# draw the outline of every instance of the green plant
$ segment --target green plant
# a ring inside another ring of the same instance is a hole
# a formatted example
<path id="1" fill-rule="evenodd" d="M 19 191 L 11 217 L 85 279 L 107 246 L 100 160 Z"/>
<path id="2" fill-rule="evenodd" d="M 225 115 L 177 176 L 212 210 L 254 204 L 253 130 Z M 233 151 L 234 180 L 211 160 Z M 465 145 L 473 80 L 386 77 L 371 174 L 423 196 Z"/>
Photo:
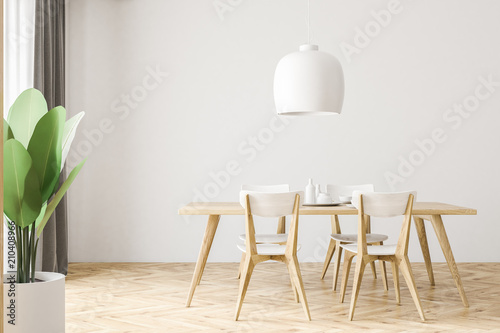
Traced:
<path id="1" fill-rule="evenodd" d="M 4 214 L 15 226 L 15 245 L 17 252 L 17 283 L 24 283 L 34 282 L 36 256 L 39 238 L 47 222 L 62 198 L 83 166 L 85 159 L 73 169 L 62 185 L 58 188 L 60 175 L 62 170 L 78 125 L 84 115 L 83 111 L 66 122 L 66 111 L 63 106 L 58 106 L 48 111 L 46 100 L 40 91 L 33 89 L 29 89 L 21 93 L 10 109 L 7 122 L 4 118 L 4 135 L 3 139 L 4 149 Z"/>

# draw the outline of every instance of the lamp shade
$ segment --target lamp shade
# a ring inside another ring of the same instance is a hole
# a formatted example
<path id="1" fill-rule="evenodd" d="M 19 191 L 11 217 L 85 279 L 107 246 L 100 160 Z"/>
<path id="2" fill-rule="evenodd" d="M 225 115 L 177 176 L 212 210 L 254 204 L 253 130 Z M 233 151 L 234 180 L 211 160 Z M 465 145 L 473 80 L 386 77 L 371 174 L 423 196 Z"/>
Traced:
<path id="1" fill-rule="evenodd" d="M 283 115 L 317 115 L 340 114 L 342 109 L 344 93 L 344 80 L 343 71 L 339 61 L 333 56 L 327 53 L 319 51 L 317 45 L 307 44 L 300 46 L 300 51 L 291 53 L 282 58 L 277 65 L 274 78 L 274 96 L 277 113 Z"/>

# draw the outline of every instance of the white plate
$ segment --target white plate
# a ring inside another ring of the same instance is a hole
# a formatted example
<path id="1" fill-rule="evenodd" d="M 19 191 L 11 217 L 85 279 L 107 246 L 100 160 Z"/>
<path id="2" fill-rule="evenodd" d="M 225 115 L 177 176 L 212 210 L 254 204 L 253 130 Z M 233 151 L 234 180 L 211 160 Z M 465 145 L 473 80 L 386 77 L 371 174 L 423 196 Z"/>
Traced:
<path id="1" fill-rule="evenodd" d="M 335 203 L 323 204 L 303 204 L 303 206 L 312 207 L 318 207 L 333 206 L 337 206 L 343 204 L 340 202 L 333 202 Z"/>

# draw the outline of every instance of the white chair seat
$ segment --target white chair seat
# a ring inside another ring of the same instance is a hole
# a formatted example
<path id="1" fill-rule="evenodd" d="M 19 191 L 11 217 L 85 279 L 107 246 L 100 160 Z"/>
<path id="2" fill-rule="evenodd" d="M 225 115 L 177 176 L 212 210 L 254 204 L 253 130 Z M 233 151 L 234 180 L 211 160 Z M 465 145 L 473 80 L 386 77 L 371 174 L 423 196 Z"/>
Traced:
<path id="1" fill-rule="evenodd" d="M 255 235 L 256 243 L 284 243 L 286 242 L 288 238 L 288 234 L 257 234 Z M 242 233 L 239 237 L 240 240 L 245 241 L 246 239 L 246 235 Z"/>
<path id="2" fill-rule="evenodd" d="M 353 243 L 357 242 L 357 234 L 331 234 L 331 238 L 337 241 L 338 241 L 346 243 Z M 378 234 L 366 234 L 367 243 L 375 243 L 384 241 L 388 239 L 388 235 Z"/>
<path id="3" fill-rule="evenodd" d="M 257 253 L 260 255 L 284 255 L 286 250 L 286 245 L 272 244 L 257 244 Z M 242 252 L 246 253 L 246 245 L 244 244 L 237 244 L 238 250 L 239 248 Z M 300 248 L 300 245 L 297 245 L 297 252 Z"/>
<path id="4" fill-rule="evenodd" d="M 368 255 L 395 255 L 396 249 L 396 245 L 377 245 L 375 246 L 369 246 L 367 247 Z M 357 249 L 357 244 L 344 244 L 340 246 L 347 251 L 349 251 L 357 254 L 358 248 Z"/>

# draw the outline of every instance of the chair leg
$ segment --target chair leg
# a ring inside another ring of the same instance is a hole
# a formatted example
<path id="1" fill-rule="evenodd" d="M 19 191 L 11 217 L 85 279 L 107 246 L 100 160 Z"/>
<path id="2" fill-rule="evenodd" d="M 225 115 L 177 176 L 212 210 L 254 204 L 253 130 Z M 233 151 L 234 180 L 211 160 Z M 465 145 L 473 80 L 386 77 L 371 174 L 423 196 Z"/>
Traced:
<path id="1" fill-rule="evenodd" d="M 284 217 L 280 217 L 278 221 L 277 234 L 282 234 L 286 233 L 286 217 L 282 216 Z"/>
<path id="2" fill-rule="evenodd" d="M 245 264 L 242 273 L 240 281 L 239 293 L 238 297 L 236 310 L 235 317 L 235 321 L 237 321 L 242 307 L 243 302 L 250 280 L 255 265 L 253 262 L 251 257 L 247 257 L 245 260 Z"/>
<path id="3" fill-rule="evenodd" d="M 336 245 L 335 247 L 336 242 L 335 240 L 330 238 L 330 240 L 326 256 L 324 263 L 323 268 L 321 275 L 321 279 L 324 279 L 324 277 L 330 264 L 332 258 L 336 249 Z"/>
<path id="4" fill-rule="evenodd" d="M 386 268 L 385 261 L 379 260 L 382 277 L 384 288 L 385 291 L 388 291 L 388 287 L 387 274 Z"/>
<path id="5" fill-rule="evenodd" d="M 371 264 L 370 265 L 372 273 L 374 279 L 377 279 L 377 276 L 375 262 L 373 261 L 369 263 Z"/>
<path id="6" fill-rule="evenodd" d="M 372 273 L 374 279 L 377 279 L 377 276 L 375 262 L 371 260 L 370 265 Z M 369 218 L 367 221 L 366 219 L 366 233 L 371 233 L 371 222 Z"/>
<path id="7" fill-rule="evenodd" d="M 358 261 L 356 263 L 355 275 L 354 277 L 352 293 L 349 314 L 349 320 L 352 321 L 355 307 L 359 293 L 360 288 L 363 275 L 366 263 L 362 260 L 364 259 L 358 257 Z"/>
<path id="8" fill-rule="evenodd" d="M 409 260 L 406 254 L 402 259 L 400 263 L 400 268 L 404 278 L 407 284 L 411 294 L 420 316 L 423 321 L 425 321 L 425 318 L 421 303 L 415 283 L 414 278 Z"/>
<path id="9" fill-rule="evenodd" d="M 340 242 L 336 242 L 336 247 L 335 251 L 334 264 L 333 283 L 333 290 L 336 291 L 336 289 L 338 278 L 339 270 L 341 259 L 342 251 L 342 247 L 340 247 Z"/>
<path id="10" fill-rule="evenodd" d="M 400 296 L 400 290 L 399 273 L 398 264 L 395 262 L 397 261 L 392 261 L 391 264 L 392 268 L 392 272 L 394 284 L 396 298 L 397 304 L 400 304 L 401 301 Z"/>
<path id="11" fill-rule="evenodd" d="M 381 260 L 379 260 L 381 271 L 383 282 L 384 287 L 385 291 L 388 291 L 387 271 L 386 268 L 385 261 Z M 383 245 L 383 242 L 379 242 L 378 245 Z"/>
<path id="12" fill-rule="evenodd" d="M 245 256 L 246 256 L 245 252 L 242 252 L 242 256 L 240 262 L 238 274 L 238 277 L 236 278 L 240 279 L 241 275 L 245 262 Z"/>
<path id="13" fill-rule="evenodd" d="M 339 300 L 340 303 L 343 303 L 344 301 L 346 291 L 347 283 L 350 271 L 352 261 L 355 255 L 354 253 L 346 251 L 344 256 L 344 260 L 343 275 L 341 283 L 341 288 Z"/>
<path id="14" fill-rule="evenodd" d="M 299 303 L 299 298 L 298 294 L 297 289 L 294 282 L 293 275 L 290 265 L 289 261 L 286 258 L 284 261 L 287 267 L 290 277 L 290 281 L 294 295 L 295 302 Z"/>
<path id="15" fill-rule="evenodd" d="M 294 285 L 296 286 L 303 309 L 307 319 L 310 321 L 311 319 L 310 313 L 305 292 L 303 283 L 299 264 L 296 255 L 292 255 L 292 256 L 287 258 L 289 261 L 289 265 L 291 273 L 291 277 L 294 281 Z"/>

